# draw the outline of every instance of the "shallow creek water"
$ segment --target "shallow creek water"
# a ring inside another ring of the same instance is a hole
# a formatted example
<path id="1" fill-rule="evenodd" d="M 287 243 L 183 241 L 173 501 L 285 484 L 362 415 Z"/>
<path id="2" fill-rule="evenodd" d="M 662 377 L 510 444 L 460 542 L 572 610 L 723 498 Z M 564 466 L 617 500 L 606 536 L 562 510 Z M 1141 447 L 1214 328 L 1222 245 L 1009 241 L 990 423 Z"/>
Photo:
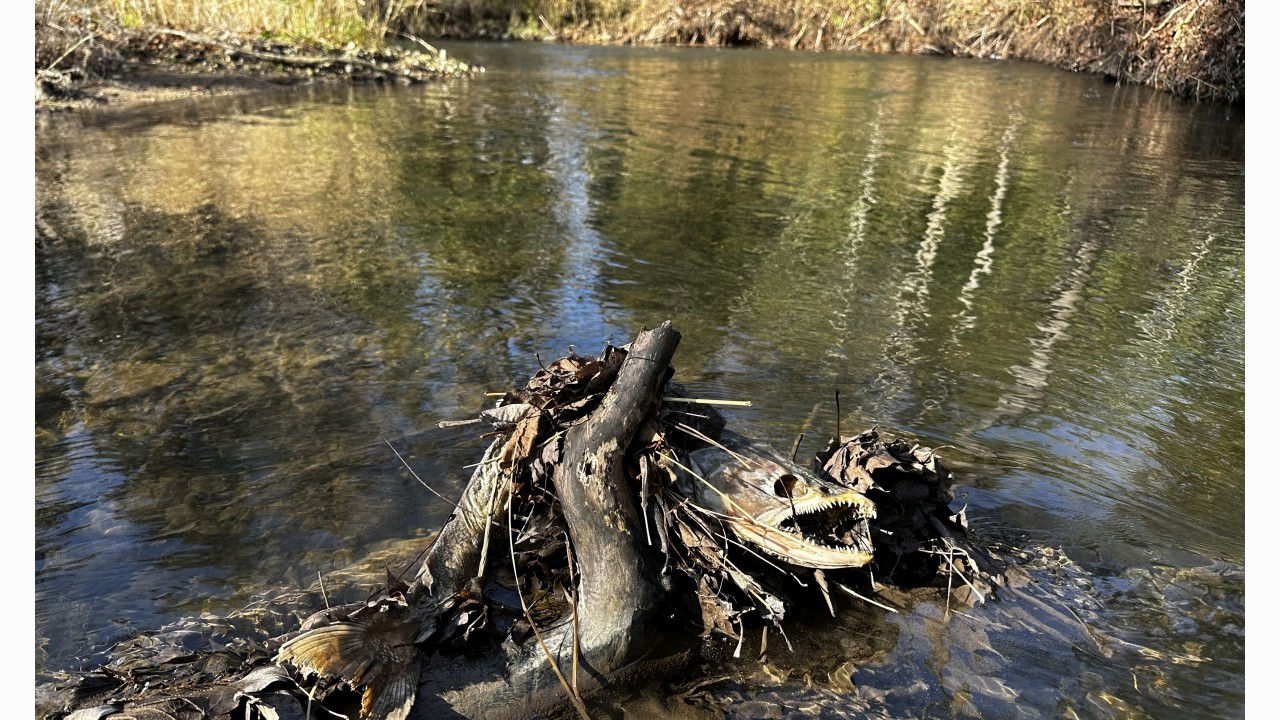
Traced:
<path id="1" fill-rule="evenodd" d="M 1242 717 L 1244 709 L 1244 124 L 1242 108 L 1188 104 L 1140 89 L 1020 63 L 742 51 L 457 45 L 450 52 L 488 67 L 480 78 L 425 87 L 310 89 L 39 120 L 37 128 L 36 349 L 36 677 L 91 667 L 113 642 L 185 616 L 243 608 L 263 587 L 298 587 L 387 545 L 428 535 L 449 512 L 396 458 L 442 493 L 456 495 L 483 446 L 473 428 L 437 429 L 438 421 L 475 415 L 490 392 L 527 379 L 543 360 L 629 341 L 638 330 L 670 318 L 682 332 L 676 377 L 701 396 L 752 401 L 729 418 L 745 434 L 811 455 L 835 430 L 837 390 L 844 432 L 871 426 L 944 449 L 974 529 L 1027 579 L 995 601 L 962 611 L 929 601 L 895 614 L 843 597 L 838 618 L 794 618 L 761 663 L 752 639 L 738 662 L 726 647 L 709 653 L 701 688 L 645 687 L 611 701 L 613 715 L 965 717 Z"/>

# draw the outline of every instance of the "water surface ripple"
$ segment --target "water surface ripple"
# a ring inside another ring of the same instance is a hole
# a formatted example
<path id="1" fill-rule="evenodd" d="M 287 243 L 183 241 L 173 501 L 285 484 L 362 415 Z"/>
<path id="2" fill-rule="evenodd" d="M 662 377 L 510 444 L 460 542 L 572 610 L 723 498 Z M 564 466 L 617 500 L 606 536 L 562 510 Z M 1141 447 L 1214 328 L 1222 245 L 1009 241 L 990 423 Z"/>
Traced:
<path id="1" fill-rule="evenodd" d="M 1244 122 L 1239 108 L 1188 104 L 1143 90 L 1018 63 L 736 51 L 465 45 L 450 50 L 490 68 L 484 77 L 427 87 L 306 90 L 40 121 L 37 134 L 36 669 L 41 678 L 93 664 L 113 641 L 186 615 L 239 609 L 263 586 L 300 586 L 391 541 L 426 536 L 449 512 L 396 458 L 443 495 L 456 495 L 483 442 L 469 430 L 437 430 L 438 420 L 473 415 L 491 392 L 528 377 L 543 359 L 624 341 L 668 318 L 683 332 L 677 375 L 702 395 L 753 401 L 731 419 L 743 431 L 786 448 L 801 431 L 806 455 L 833 433 L 838 390 L 846 430 L 873 424 L 946 449 L 976 530 L 1027 573 L 1029 585 L 961 615 L 929 602 L 900 617 L 848 603 L 839 619 L 791 623 L 795 655 L 772 645 L 768 663 L 722 661 L 730 676 L 682 706 L 650 688 L 628 701 L 678 714 L 763 712 L 752 698 L 769 697 L 792 715 L 915 717 L 1242 717 L 1244 694 Z"/>

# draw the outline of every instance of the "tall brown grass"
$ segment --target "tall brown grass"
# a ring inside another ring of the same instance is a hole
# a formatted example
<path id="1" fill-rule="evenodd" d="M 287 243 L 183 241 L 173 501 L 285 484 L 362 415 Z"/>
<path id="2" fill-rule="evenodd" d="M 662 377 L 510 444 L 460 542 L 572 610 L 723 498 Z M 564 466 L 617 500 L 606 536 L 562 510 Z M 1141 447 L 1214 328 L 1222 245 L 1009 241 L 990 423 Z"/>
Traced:
<path id="1" fill-rule="evenodd" d="M 1244 0 L 1185 0 L 1158 4 L 1136 0 L 36 0 L 38 46 L 42 13 L 55 16 L 83 6 L 124 27 L 158 26 L 202 32 L 226 31 L 332 46 L 351 43 L 375 49 L 403 30 L 420 36 L 551 38 L 564 41 L 645 44 L 758 45 L 796 49 L 953 54 L 982 57 L 1023 58 L 1075 70 L 1104 73 L 1125 82 L 1143 83 L 1185 95 L 1233 100 L 1243 97 Z M 46 43 L 55 50 L 80 40 L 76 33 L 60 34 L 55 21 L 42 27 L 57 43 Z"/>
<path id="2" fill-rule="evenodd" d="M 380 45 L 392 29 L 400 25 L 411 6 L 422 5 L 420 0 L 96 0 L 111 7 L 124 26 L 149 25 L 205 31 L 213 30 L 255 34 L 292 40 L 309 41 L 332 45 L 352 42 L 364 46 Z"/>

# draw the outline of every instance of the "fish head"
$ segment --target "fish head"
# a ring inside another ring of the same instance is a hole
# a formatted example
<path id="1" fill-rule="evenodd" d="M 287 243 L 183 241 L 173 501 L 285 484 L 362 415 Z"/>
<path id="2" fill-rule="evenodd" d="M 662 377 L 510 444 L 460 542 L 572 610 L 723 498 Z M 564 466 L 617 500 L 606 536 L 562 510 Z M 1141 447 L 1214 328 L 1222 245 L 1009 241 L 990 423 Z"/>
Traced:
<path id="1" fill-rule="evenodd" d="M 722 439 L 722 446 L 695 450 L 689 457 L 694 477 L 687 479 L 688 495 L 702 507 L 720 515 L 740 540 L 772 556 L 800 566 L 825 569 L 862 567 L 874 557 L 869 524 L 876 514 L 875 504 L 862 493 L 821 478 L 791 461 L 767 446 L 731 436 Z"/>

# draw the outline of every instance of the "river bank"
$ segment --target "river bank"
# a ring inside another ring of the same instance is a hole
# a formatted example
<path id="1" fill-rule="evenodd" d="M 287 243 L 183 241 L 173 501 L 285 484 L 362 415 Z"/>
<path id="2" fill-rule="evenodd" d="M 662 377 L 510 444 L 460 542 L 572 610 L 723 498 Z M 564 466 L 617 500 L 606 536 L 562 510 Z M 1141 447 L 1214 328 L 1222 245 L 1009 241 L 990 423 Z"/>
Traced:
<path id="1" fill-rule="evenodd" d="M 1118 82 L 1145 85 L 1188 98 L 1234 102 L 1244 98 L 1244 0 L 1038 0 L 863 0 L 649 0 L 625 4 L 612 0 L 536 0 L 534 12 L 514 3 L 464 0 L 442 6 L 440 12 L 424 15 L 419 32 L 463 38 L 536 37 L 565 42 L 636 44 L 752 45 L 795 50 L 953 55 L 963 57 L 1030 60 L 1073 71 L 1098 73 Z"/>
<path id="2" fill-rule="evenodd" d="M 279 40 L 266 36 L 222 32 L 216 35 L 156 26 L 126 28 L 106 13 L 70 11 L 59 17 L 36 15 L 35 107 L 37 112 L 63 111 L 105 106 L 134 106 L 188 97 L 220 95 L 288 86 L 342 82 L 417 83 L 473 75 L 482 71 L 417 38 L 408 48 L 376 43 L 371 47 L 359 47 L 352 41 L 336 48 L 317 42 Z"/>
<path id="3" fill-rule="evenodd" d="M 377 2 L 367 28 L 311 38 L 274 28 L 263 18 L 219 17 L 217 30 L 171 13 L 144 14 L 151 4 L 74 8 L 63 2 L 38 3 L 36 17 L 36 105 L 38 110 L 138 103 L 194 95 L 218 94 L 283 85 L 343 81 L 416 82 L 477 72 L 422 43 L 407 51 L 388 46 L 387 38 L 511 39 L 600 44 L 746 46 L 818 51 L 929 54 L 1036 61 L 1067 70 L 1100 74 L 1114 82 L 1140 84 L 1196 100 L 1236 102 L 1244 98 L 1244 0 L 1100 0 L 1086 3 L 1052 0 L 1030 4 L 1016 0 L 875 0 L 856 4 L 826 0 L 643 0 L 627 3 L 610 0 L 512 2 L 508 0 L 456 0 L 427 8 L 419 3 Z M 335 45 L 332 39 L 349 36 L 361 41 Z"/>

